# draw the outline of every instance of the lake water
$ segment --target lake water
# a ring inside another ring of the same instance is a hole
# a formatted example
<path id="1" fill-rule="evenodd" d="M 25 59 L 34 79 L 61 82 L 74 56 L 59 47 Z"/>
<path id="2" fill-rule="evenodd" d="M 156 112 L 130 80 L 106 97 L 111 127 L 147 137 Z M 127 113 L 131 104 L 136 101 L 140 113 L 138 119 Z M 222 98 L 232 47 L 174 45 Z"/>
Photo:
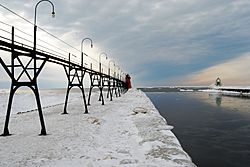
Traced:
<path id="1" fill-rule="evenodd" d="M 223 96 L 201 92 L 162 92 L 158 93 L 148 92 L 147 95 L 151 100 L 159 111 L 163 117 L 167 119 L 168 124 L 173 125 L 174 127 L 173 131 L 179 140 L 185 151 L 191 156 L 194 163 L 199 167 L 250 167 L 250 99 L 244 98 Z"/>

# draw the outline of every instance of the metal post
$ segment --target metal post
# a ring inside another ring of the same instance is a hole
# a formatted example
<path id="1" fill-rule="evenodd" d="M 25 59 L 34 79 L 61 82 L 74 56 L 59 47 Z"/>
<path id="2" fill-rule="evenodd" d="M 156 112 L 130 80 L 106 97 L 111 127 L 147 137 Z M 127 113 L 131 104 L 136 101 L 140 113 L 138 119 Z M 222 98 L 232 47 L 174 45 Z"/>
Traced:
<path id="1" fill-rule="evenodd" d="M 83 113 L 88 114 L 88 110 L 86 100 L 85 94 L 83 86 L 81 87 L 79 87 L 82 93 L 83 99 L 85 110 L 85 112 Z"/>
<path id="2" fill-rule="evenodd" d="M 90 100 L 91 94 L 93 87 L 93 80 L 92 79 L 93 75 L 90 73 L 89 72 L 90 80 L 91 84 L 90 82 L 91 85 L 90 86 L 88 98 L 88 105 L 90 105 Z M 91 64 L 91 70 L 92 68 L 92 62 Z"/>
<path id="3" fill-rule="evenodd" d="M 64 110 L 62 114 L 68 114 L 67 111 L 68 98 L 71 87 L 69 85 L 67 88 L 65 101 L 64 108 Z"/>
<path id="4" fill-rule="evenodd" d="M 34 66 L 34 76 L 36 72 L 36 37 L 37 27 L 35 24 L 34 29 L 34 45 L 33 49 L 34 53 L 33 52 Z"/>
<path id="5" fill-rule="evenodd" d="M 30 87 L 33 91 L 35 95 L 37 103 L 37 104 L 39 115 L 41 126 L 41 131 L 40 135 L 45 135 L 47 134 L 46 131 L 44 120 L 42 110 L 40 99 L 39 94 L 38 88 L 36 83 L 33 88 L 31 85 Z"/>
<path id="6" fill-rule="evenodd" d="M 11 86 L 10 91 L 8 104 L 6 116 L 4 128 L 4 131 L 2 135 L 0 136 L 7 136 L 12 135 L 9 133 L 8 124 L 9 126 L 9 121 L 11 110 L 13 99 L 14 94 L 18 87 L 15 87 L 15 89 L 12 82 Z"/>
<path id="7" fill-rule="evenodd" d="M 71 69 L 70 65 L 71 63 L 70 62 L 71 58 L 70 60 L 71 54 L 69 53 L 68 57 L 69 61 L 68 64 L 69 68 L 68 66 L 68 72 L 67 69 L 64 65 L 64 69 L 68 80 L 68 84 L 66 92 L 66 96 L 65 100 L 64 109 L 62 114 L 68 114 L 67 111 L 68 97 L 71 87 L 70 86 L 70 69 Z"/>
<path id="8" fill-rule="evenodd" d="M 14 79 L 15 74 L 14 71 L 15 73 L 14 66 L 14 57 L 15 59 L 14 50 L 14 28 L 12 25 L 12 40 L 11 44 L 12 42 L 11 51 L 11 62 L 12 66 L 11 67 L 12 76 Z"/>

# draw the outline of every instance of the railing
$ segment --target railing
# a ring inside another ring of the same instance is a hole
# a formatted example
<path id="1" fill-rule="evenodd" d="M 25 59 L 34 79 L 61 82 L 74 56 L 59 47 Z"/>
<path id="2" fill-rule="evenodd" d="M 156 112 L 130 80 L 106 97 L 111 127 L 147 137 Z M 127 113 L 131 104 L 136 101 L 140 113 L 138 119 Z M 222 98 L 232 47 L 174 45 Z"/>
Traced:
<path id="1" fill-rule="evenodd" d="M 104 71 L 108 72 L 108 74 L 104 72 L 98 68 L 100 62 L 92 60 L 87 68 L 83 63 L 78 63 L 76 56 L 63 50 L 60 52 L 42 45 L 38 44 L 38 48 L 33 48 L 35 47 L 26 43 L 32 44 L 32 41 L 25 38 L 19 35 L 15 34 L 15 28 L 11 26 L 11 32 L 5 29 L 1 28 L 0 31 L 1 31 L 7 34 L 12 37 L 0 35 L 0 50 L 7 52 L 12 54 L 7 58 L 12 60 L 8 63 L 4 60 L 4 56 L 0 56 L 0 63 L 4 68 L 11 80 L 11 85 L 9 98 L 6 117 L 5 121 L 4 130 L 2 136 L 6 136 L 10 135 L 8 128 L 11 110 L 12 105 L 13 97 L 17 89 L 24 86 L 29 87 L 33 92 L 35 94 L 41 126 L 41 135 L 47 135 L 43 117 L 42 108 L 40 101 L 39 91 L 37 81 L 37 79 L 46 62 L 50 62 L 59 65 L 63 66 L 68 80 L 68 85 L 67 89 L 63 114 L 67 114 L 67 107 L 69 91 L 70 91 L 72 87 L 78 87 L 81 91 L 83 96 L 83 100 L 85 108 L 85 113 L 88 113 L 87 105 L 91 105 L 90 104 L 90 100 L 91 94 L 93 87 L 98 87 L 100 91 L 99 100 L 104 106 L 104 101 L 103 88 L 106 87 L 108 88 L 107 97 L 112 101 L 113 94 L 115 93 L 116 97 L 120 96 L 122 92 L 126 92 L 126 85 L 124 79 L 126 77 L 121 77 L 121 75 L 116 75 L 116 71 L 110 72 L 111 68 L 104 65 L 101 66 L 108 68 Z M 88 104 L 86 98 L 84 90 L 84 78 L 88 72 L 90 79 L 90 89 L 88 99 Z M 27 64 L 24 63 L 22 59 L 23 56 L 30 58 Z M 19 29 L 17 30 L 29 37 L 33 37 L 32 36 Z M 21 69 L 21 73 L 18 75 L 16 75 L 17 68 Z M 10 25 L 0 22 L 1 24 L 5 24 L 8 28 Z M 41 41 L 48 44 L 46 41 L 40 40 Z M 22 79 L 24 75 L 26 79 Z M 84 53 L 84 56 L 89 56 Z M 55 45 L 54 48 L 58 49 Z M 39 66 L 37 62 L 40 62 Z M 32 73 L 29 73 L 31 69 Z"/>

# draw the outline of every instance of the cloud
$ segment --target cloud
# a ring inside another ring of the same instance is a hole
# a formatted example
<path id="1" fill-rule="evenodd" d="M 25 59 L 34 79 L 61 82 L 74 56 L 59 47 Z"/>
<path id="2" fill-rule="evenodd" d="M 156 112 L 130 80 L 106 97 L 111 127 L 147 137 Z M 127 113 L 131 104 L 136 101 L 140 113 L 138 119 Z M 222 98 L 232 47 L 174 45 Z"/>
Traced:
<path id="1" fill-rule="evenodd" d="M 75 48 L 80 49 L 80 43 L 83 38 L 88 37 L 92 38 L 94 42 L 94 48 L 90 49 L 86 46 L 86 51 L 92 58 L 86 58 L 88 64 L 95 59 L 98 63 L 98 56 L 100 52 L 105 51 L 109 57 L 115 60 L 124 71 L 131 73 L 137 85 L 154 85 L 154 80 L 156 84 L 176 83 L 178 79 L 191 74 L 198 73 L 203 69 L 207 69 L 215 64 L 219 64 L 238 57 L 240 55 L 249 52 L 250 38 L 249 8 L 250 2 L 245 0 L 219 0 L 215 1 L 207 0 L 202 1 L 196 0 L 182 0 L 178 1 L 174 0 L 154 0 L 150 1 L 134 0 L 123 1 L 111 0 L 104 1 L 94 0 L 90 1 L 84 0 L 76 0 L 72 1 L 64 0 L 52 2 L 55 4 L 56 16 L 55 20 L 50 18 L 50 9 L 49 4 L 43 4 L 39 5 L 38 14 L 38 25 L 44 28 L 58 37 L 69 43 Z M 2 3 L 33 22 L 34 9 L 35 2 L 30 0 L 11 0 L 13 1 L 3 0 Z M 79 51 L 71 48 L 40 32 L 40 36 L 45 40 L 52 44 L 71 52 L 75 55 L 80 55 Z M 4 19 L 17 26 L 25 27 L 24 23 L 9 14 L 5 15 Z M 1 9 L 0 14 L 6 13 Z"/>
<path id="2" fill-rule="evenodd" d="M 245 85 L 250 85 L 250 80 L 248 76 L 250 75 L 249 67 L 250 57 L 250 53 L 247 53 L 236 58 L 229 60 L 228 60 L 223 63 L 218 64 L 194 73 L 187 76 L 182 79 L 180 79 L 179 84 L 184 83 L 190 85 L 209 85 L 214 84 L 215 81 L 217 77 L 221 77 L 223 85 L 242 85 L 247 86 Z"/>

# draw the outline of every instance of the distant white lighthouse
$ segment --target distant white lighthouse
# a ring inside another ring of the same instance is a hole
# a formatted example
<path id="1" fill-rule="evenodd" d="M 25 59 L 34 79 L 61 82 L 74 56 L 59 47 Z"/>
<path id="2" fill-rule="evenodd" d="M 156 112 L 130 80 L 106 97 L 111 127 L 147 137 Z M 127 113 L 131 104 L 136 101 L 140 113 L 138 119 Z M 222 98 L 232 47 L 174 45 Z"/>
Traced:
<path id="1" fill-rule="evenodd" d="M 215 82 L 215 86 L 222 86 L 222 83 L 220 78 L 218 77 Z"/>

